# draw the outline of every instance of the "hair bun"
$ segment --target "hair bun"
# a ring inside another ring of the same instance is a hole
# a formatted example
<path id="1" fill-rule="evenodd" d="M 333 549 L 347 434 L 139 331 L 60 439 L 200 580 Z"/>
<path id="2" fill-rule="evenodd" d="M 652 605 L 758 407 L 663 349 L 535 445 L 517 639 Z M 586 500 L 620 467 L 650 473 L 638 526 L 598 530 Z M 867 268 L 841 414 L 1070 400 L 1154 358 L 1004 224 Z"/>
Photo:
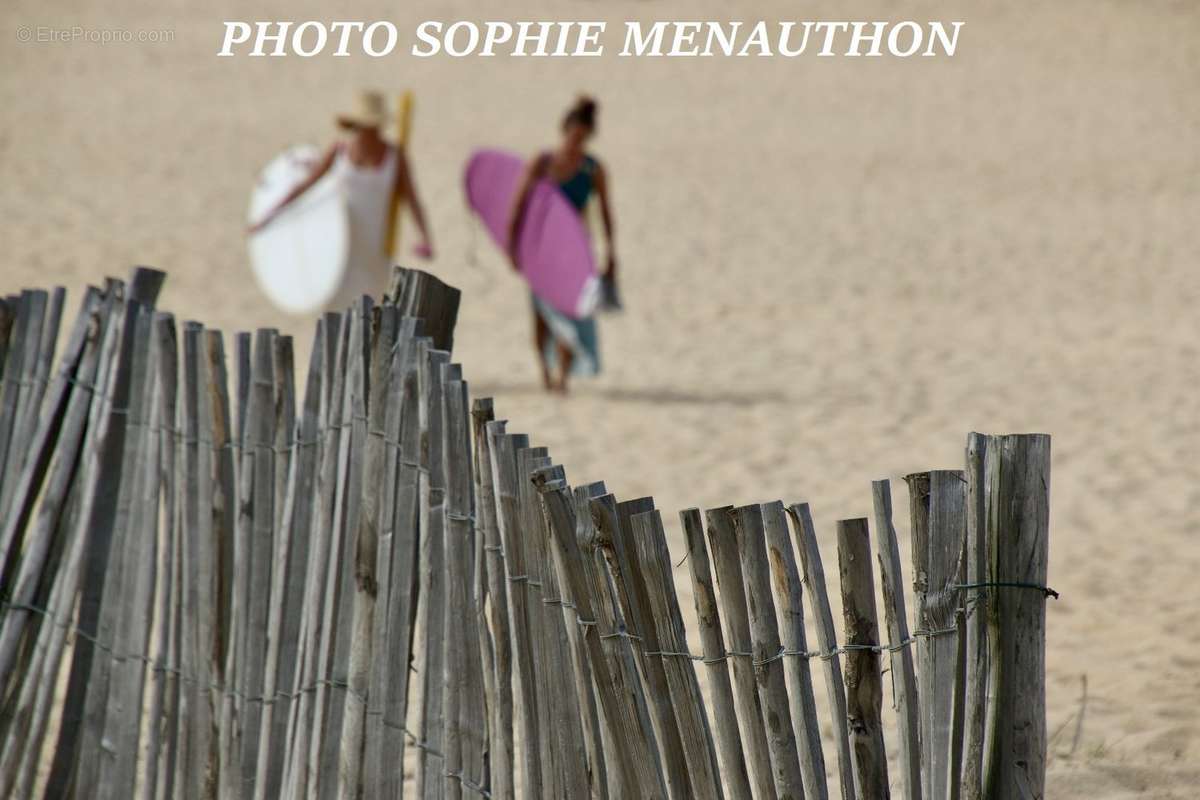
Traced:
<path id="1" fill-rule="evenodd" d="M 564 128 L 571 124 L 580 124 L 588 128 L 594 129 L 596 122 L 596 115 L 597 103 L 590 95 L 579 95 L 563 119 Z"/>

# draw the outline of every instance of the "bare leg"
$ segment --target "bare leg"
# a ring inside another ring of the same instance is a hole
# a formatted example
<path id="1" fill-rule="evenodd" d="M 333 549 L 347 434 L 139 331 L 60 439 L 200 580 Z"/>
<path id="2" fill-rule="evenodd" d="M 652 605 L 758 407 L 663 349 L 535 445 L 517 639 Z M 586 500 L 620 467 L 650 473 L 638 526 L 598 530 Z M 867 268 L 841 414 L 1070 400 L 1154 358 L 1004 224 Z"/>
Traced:
<path id="1" fill-rule="evenodd" d="M 567 383 L 574 357 L 573 351 L 564 345 L 558 344 L 558 358 L 561 371 L 558 384 L 558 391 L 563 394 L 567 394 Z"/>
<path id="2" fill-rule="evenodd" d="M 545 347 L 551 336 L 550 332 L 541 316 L 534 309 L 533 313 L 534 321 L 534 339 L 535 349 L 543 380 L 544 388 L 548 390 L 553 389 L 549 368 L 546 357 L 546 351 Z"/>

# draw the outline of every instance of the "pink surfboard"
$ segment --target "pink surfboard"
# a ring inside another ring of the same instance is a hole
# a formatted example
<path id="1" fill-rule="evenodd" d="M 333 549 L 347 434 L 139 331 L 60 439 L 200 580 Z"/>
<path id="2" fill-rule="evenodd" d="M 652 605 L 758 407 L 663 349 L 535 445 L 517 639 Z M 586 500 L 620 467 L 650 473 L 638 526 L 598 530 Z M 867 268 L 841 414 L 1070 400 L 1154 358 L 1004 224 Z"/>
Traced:
<path id="1" fill-rule="evenodd" d="M 523 275 L 538 298 L 569 317 L 580 318 L 590 315 L 598 303 L 600 285 L 589 235 L 580 216 L 565 195 L 551 181 L 539 180 L 528 198 L 517 250 L 517 260 Z M 508 227 L 514 199 L 526 162 L 514 154 L 496 150 L 481 150 L 474 153 L 467 164 L 465 180 L 468 203 L 485 224 L 494 242 L 504 251 L 508 252 Z"/>

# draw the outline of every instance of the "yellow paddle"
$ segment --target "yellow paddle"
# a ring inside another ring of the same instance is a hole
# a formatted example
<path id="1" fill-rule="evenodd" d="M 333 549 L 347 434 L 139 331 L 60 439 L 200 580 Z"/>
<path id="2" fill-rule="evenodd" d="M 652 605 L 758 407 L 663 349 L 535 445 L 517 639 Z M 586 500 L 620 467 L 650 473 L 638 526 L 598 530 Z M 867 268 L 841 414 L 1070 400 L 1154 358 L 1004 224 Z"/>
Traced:
<path id="1" fill-rule="evenodd" d="M 391 198 L 388 220 L 388 227 L 385 247 L 387 252 L 396 260 L 402 260 L 400 252 L 401 238 L 401 225 L 404 199 L 400 192 L 394 191 Z M 405 91 L 397 97 L 397 115 L 396 144 L 401 152 L 405 151 L 410 136 L 413 101 L 412 91 Z"/>

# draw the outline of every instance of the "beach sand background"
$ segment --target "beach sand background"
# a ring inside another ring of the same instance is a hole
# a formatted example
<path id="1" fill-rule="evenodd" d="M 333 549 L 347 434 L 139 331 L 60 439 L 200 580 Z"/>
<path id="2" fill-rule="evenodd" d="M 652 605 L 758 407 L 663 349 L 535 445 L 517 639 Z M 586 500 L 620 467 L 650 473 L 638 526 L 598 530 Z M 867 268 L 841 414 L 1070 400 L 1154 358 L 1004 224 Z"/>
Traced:
<path id="1" fill-rule="evenodd" d="M 179 3 L 9 0 L 0 11 L 0 289 L 65 284 L 73 310 L 83 286 L 142 262 L 171 271 L 160 306 L 227 331 L 272 325 L 297 336 L 297 363 L 305 363 L 313 322 L 272 311 L 249 276 L 243 232 L 247 196 L 256 170 L 288 143 L 329 141 L 333 116 L 361 86 L 417 92 L 412 155 L 434 229 L 437 259 L 427 268 L 464 290 L 456 351 L 476 396 L 495 395 L 499 415 L 550 448 L 574 482 L 602 479 L 622 498 L 654 494 L 682 558 L 677 509 L 780 499 L 811 502 L 827 559 L 834 559 L 834 521 L 870 513 L 870 480 L 961 464 L 966 432 L 1048 432 L 1054 436 L 1050 583 L 1063 594 L 1048 610 L 1049 790 L 1052 798 L 1194 797 L 1200 781 L 1200 435 L 1200 273 L 1200 9 L 1190 2 L 924 3 L 757 3 L 752 10 L 713 2 L 505 3 L 503 19 L 755 19 L 965 19 L 954 59 L 416 59 L 400 53 L 388 58 L 216 58 L 224 19 L 330 19 L 331 6 L 315 2 Z M 600 134 L 593 147 L 611 172 L 627 313 L 601 320 L 604 376 L 575 384 L 568 399 L 543 395 L 533 359 L 527 293 L 464 213 L 460 170 L 471 148 L 488 144 L 531 152 L 553 141 L 561 112 L 581 89 L 600 98 Z M 172 44 L 20 44 L 12 36 L 18 25 L 174 29 Z M 337 7 L 337 19 L 391 19 L 406 33 L 421 19 L 486 19 L 471 3 L 354 3 Z M 685 607 L 691 603 L 685 564 L 677 572 Z M 907 519 L 904 487 L 896 484 L 898 522 Z"/>

